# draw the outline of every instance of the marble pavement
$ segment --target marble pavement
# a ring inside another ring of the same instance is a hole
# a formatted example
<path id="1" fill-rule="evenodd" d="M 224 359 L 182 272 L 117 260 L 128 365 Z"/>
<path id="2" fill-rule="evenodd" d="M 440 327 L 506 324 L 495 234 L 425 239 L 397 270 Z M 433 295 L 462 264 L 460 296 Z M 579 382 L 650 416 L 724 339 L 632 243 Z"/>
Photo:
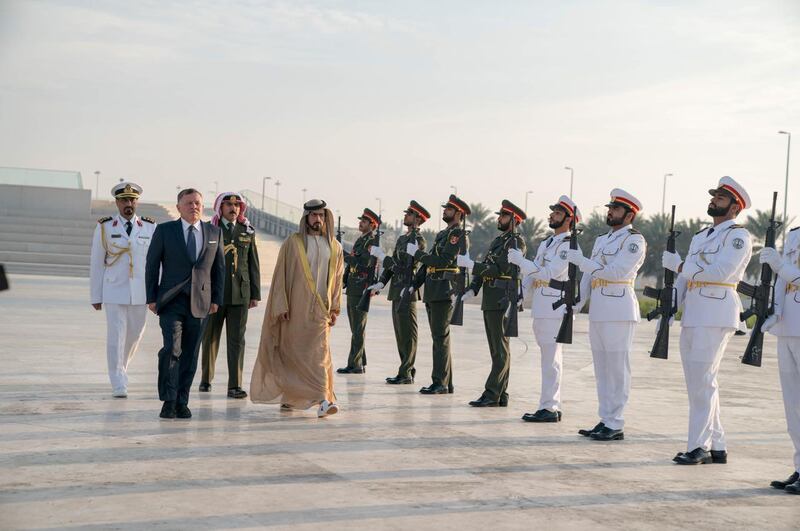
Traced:
<path id="1" fill-rule="evenodd" d="M 520 415 L 536 409 L 539 385 L 538 357 L 527 312 L 521 320 L 521 337 L 513 342 L 509 408 L 474 409 L 466 403 L 479 396 L 490 365 L 478 306 L 467 306 L 464 327 L 453 327 L 455 395 L 422 397 L 416 390 L 429 382 L 431 347 L 422 305 L 417 384 L 405 386 L 386 386 L 383 378 L 394 374 L 397 361 L 388 303 L 373 301 L 367 332 L 368 372 L 364 375 L 336 375 L 335 385 L 342 412 L 327 419 L 317 419 L 313 411 L 282 413 L 276 407 L 225 398 L 226 368 L 222 352 L 213 392 L 191 394 L 191 421 L 160 421 L 156 387 L 156 354 L 161 339 L 155 316 L 149 315 L 144 339 L 130 369 L 130 398 L 113 400 L 105 372 L 105 317 L 88 305 L 88 279 L 13 275 L 11 291 L 0 294 L 0 529 L 253 529 L 262 528 L 407 529 L 662 528 L 732 529 L 799 528 L 800 498 L 768 488 L 769 481 L 791 473 L 791 449 L 781 405 L 773 338 L 768 338 L 763 368 L 740 365 L 745 338 L 733 338 L 721 370 L 722 419 L 728 433 L 730 464 L 677 467 L 670 458 L 685 447 L 687 404 L 677 348 L 677 326 L 673 331 L 670 360 L 652 360 L 646 353 L 655 331 L 652 322 L 639 325 L 632 364 L 633 384 L 624 442 L 591 442 L 575 432 L 596 422 L 596 398 L 585 316 L 576 322 L 576 343 L 565 350 L 563 423 L 537 425 L 521 422 Z M 245 367 L 247 385 L 255 358 L 263 311 L 261 306 L 251 313 Z M 346 363 L 349 335 L 344 315 L 332 334 L 335 367 Z"/>

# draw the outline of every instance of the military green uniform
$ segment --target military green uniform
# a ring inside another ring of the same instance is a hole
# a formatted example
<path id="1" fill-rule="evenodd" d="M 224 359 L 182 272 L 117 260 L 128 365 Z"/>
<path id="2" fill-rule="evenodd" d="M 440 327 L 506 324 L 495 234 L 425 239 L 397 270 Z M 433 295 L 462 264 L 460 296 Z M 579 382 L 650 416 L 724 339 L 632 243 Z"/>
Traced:
<path id="1" fill-rule="evenodd" d="M 250 300 L 260 300 L 260 268 L 254 228 L 236 222 L 232 227 L 223 219 L 220 224 L 224 242 L 225 264 L 225 280 L 223 304 L 216 313 L 209 315 L 202 343 L 202 383 L 210 384 L 214 377 L 215 364 L 218 352 L 223 323 L 226 329 L 228 370 L 228 389 L 241 388 L 245 346 L 245 333 Z"/>
<path id="2" fill-rule="evenodd" d="M 521 236 L 508 231 L 494 239 L 483 262 L 475 264 L 472 271 L 473 279 L 470 287 L 476 295 L 483 287 L 483 296 L 481 306 L 484 318 L 484 324 L 492 361 L 492 368 L 485 384 L 484 396 L 490 401 L 506 401 L 510 367 L 509 338 L 504 335 L 506 317 L 505 313 L 508 307 L 506 286 L 495 286 L 497 280 L 509 282 L 512 278 L 512 269 L 517 267 L 508 262 L 508 249 L 512 247 L 512 243 L 516 241 L 516 248 L 525 253 L 526 248 L 525 243 Z M 517 285 L 514 289 L 519 289 L 520 277 L 517 273 Z"/>
<path id="3" fill-rule="evenodd" d="M 413 286 L 419 264 L 414 258 L 405 252 L 408 243 L 415 242 L 423 252 L 426 247 L 426 242 L 417 228 L 412 231 L 398 237 L 393 254 L 384 259 L 383 266 L 384 270 L 380 280 L 384 285 L 389 285 L 388 300 L 392 301 L 392 315 L 393 325 L 400 361 L 400 365 L 397 376 L 401 378 L 413 378 L 418 334 L 416 307 L 416 301 L 420 299 L 419 292 L 415 291 L 408 305 L 400 305 L 401 293 L 405 287 Z"/>
<path id="4" fill-rule="evenodd" d="M 450 321 L 453 311 L 453 299 L 451 293 L 454 287 L 453 274 L 459 271 L 456 265 L 456 258 L 462 248 L 462 237 L 464 249 L 469 250 L 468 237 L 458 224 L 438 232 L 430 253 L 426 253 L 421 250 L 417 251 L 415 257 L 424 267 L 420 269 L 414 286 L 421 285 L 423 278 L 425 286 L 423 300 L 425 304 L 433 343 L 433 357 L 432 386 L 441 385 L 447 387 L 452 393 L 452 364 L 450 348 Z"/>
<path id="5" fill-rule="evenodd" d="M 369 248 L 376 243 L 377 236 L 374 230 L 361 236 L 355 241 L 351 253 L 344 257 L 345 263 L 349 270 L 346 293 L 348 318 L 351 331 L 351 345 L 348 359 L 347 368 L 360 368 L 366 365 L 366 355 L 364 341 L 368 312 L 363 312 L 357 308 L 360 299 L 366 287 L 373 282 L 375 259 L 369 254 Z"/>

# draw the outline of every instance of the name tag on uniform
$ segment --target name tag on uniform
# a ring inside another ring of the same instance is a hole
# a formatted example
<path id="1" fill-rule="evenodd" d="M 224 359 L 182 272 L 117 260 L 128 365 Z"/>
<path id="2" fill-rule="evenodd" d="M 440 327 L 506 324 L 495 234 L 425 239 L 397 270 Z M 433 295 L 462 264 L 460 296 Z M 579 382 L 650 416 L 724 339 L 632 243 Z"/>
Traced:
<path id="1" fill-rule="evenodd" d="M 150 236 L 145 236 L 139 235 L 138 238 L 141 239 L 150 239 Z"/>
<path id="2" fill-rule="evenodd" d="M 123 236 L 120 234 L 113 234 L 112 233 L 111 238 L 120 238 Z"/>

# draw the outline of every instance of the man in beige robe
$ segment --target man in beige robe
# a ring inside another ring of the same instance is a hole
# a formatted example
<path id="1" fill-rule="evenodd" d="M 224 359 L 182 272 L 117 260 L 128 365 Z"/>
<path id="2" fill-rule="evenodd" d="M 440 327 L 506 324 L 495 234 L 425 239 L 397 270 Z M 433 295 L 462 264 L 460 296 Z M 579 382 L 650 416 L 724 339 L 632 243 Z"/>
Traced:
<path id="1" fill-rule="evenodd" d="M 251 380 L 250 395 L 254 403 L 280 403 L 282 408 L 305 409 L 319 404 L 318 416 L 323 417 L 338 412 L 333 386 L 332 360 L 329 346 L 330 330 L 339 316 L 344 264 L 341 246 L 334 237 L 333 214 L 324 201 L 312 200 L 304 204 L 304 214 L 297 233 L 293 234 L 283 243 L 279 252 L 266 307 L 258 355 Z"/>

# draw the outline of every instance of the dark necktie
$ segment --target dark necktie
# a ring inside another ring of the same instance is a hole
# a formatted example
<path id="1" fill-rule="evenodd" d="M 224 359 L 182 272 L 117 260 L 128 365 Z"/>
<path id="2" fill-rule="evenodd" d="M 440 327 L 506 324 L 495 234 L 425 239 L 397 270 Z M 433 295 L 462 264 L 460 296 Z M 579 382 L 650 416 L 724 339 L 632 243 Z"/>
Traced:
<path id="1" fill-rule="evenodd" d="M 132 225 L 131 221 L 127 221 L 125 225 L 126 227 L 126 232 L 128 236 L 130 236 L 132 229 Z"/>
<path id="2" fill-rule="evenodd" d="M 191 224 L 188 230 L 187 247 L 187 251 L 189 255 L 191 263 L 195 263 L 197 256 L 195 235 L 194 233 L 196 229 Z"/>

